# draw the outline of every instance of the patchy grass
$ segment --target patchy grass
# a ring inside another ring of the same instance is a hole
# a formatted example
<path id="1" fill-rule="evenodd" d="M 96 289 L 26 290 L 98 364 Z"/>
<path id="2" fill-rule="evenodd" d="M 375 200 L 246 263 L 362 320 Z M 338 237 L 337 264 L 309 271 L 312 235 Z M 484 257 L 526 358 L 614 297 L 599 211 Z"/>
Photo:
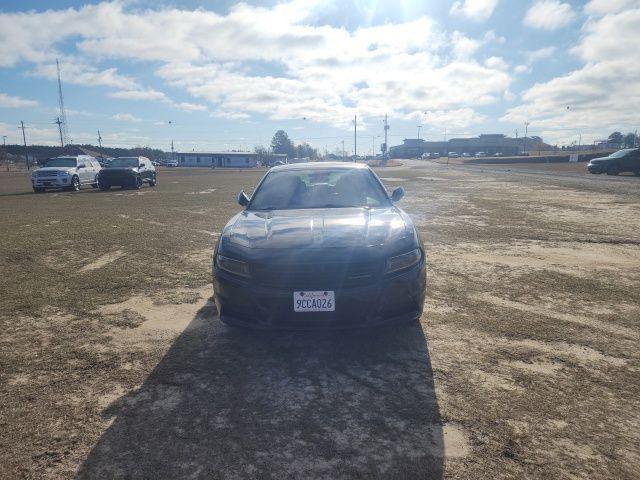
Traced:
<path id="1" fill-rule="evenodd" d="M 241 187 L 251 191 L 263 171 L 161 170 L 159 187 L 131 190 L 31 193 L 24 173 L 0 173 L 1 250 L 0 305 L 0 478 L 217 477 L 223 472 L 238 478 L 635 478 L 640 468 L 637 446 L 640 435 L 640 357 L 637 346 L 640 333 L 640 194 L 635 181 L 525 174 L 441 166 L 430 162 L 404 161 L 402 166 L 381 172 L 390 189 L 402 184 L 408 193 L 402 203 L 422 233 L 428 252 L 429 293 L 422 324 L 371 332 L 266 334 L 232 330 L 221 325 L 209 300 L 211 252 L 221 228 L 239 208 L 234 200 Z"/>

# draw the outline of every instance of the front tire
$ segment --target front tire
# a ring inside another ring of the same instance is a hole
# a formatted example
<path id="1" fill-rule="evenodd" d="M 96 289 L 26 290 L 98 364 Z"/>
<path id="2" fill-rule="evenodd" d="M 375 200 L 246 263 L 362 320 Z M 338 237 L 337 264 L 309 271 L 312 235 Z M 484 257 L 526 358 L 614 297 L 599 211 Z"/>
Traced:
<path id="1" fill-rule="evenodd" d="M 619 170 L 617 166 L 618 165 L 611 165 L 607 167 L 606 172 L 607 175 L 614 175 L 614 176 L 619 174 Z"/>
<path id="2" fill-rule="evenodd" d="M 71 185 L 69 189 L 72 191 L 80 191 L 80 184 L 79 177 L 74 175 L 72 178 L 71 183 Z"/>
<path id="3" fill-rule="evenodd" d="M 33 187 L 33 191 L 36 193 L 41 193 L 45 192 L 45 188 L 41 187 Z"/>
<path id="4" fill-rule="evenodd" d="M 151 187 L 155 187 L 157 184 L 157 176 L 155 173 L 152 178 L 149 181 L 149 186 Z"/>
<path id="5" fill-rule="evenodd" d="M 92 188 L 99 188 L 99 182 L 98 175 L 96 175 L 94 179 L 94 183 L 91 184 Z"/>
<path id="6" fill-rule="evenodd" d="M 101 191 L 108 191 L 111 187 L 111 185 L 105 184 L 100 184 L 99 187 Z"/>
<path id="7" fill-rule="evenodd" d="M 134 188 L 140 190 L 143 184 L 142 178 L 140 176 L 136 176 L 134 180 Z"/>

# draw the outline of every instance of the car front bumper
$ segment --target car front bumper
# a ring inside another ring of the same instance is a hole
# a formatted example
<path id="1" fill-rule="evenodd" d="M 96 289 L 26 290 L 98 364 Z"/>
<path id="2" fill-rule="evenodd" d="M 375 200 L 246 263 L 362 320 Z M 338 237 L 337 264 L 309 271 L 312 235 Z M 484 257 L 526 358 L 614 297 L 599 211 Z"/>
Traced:
<path id="1" fill-rule="evenodd" d="M 129 171 L 124 172 L 116 171 L 107 171 L 108 169 L 103 172 L 102 170 L 98 177 L 98 181 L 100 185 L 117 186 L 131 186 L 135 184 L 137 176 L 137 173 Z"/>
<path id="2" fill-rule="evenodd" d="M 214 297 L 221 319 L 229 324 L 256 328 L 271 329 L 283 328 L 302 329 L 347 328 L 372 326 L 413 320 L 421 316 L 426 292 L 426 267 L 424 259 L 420 264 L 402 273 L 389 277 L 383 277 L 371 285 L 345 288 L 326 285 L 324 289 L 335 291 L 335 312 L 294 312 L 293 303 L 293 289 L 274 288 L 252 285 L 251 281 L 238 278 L 214 267 Z"/>
<path id="3" fill-rule="evenodd" d="M 67 187 L 71 185 L 71 176 L 58 176 L 56 177 L 46 177 L 42 178 L 32 177 L 32 186 L 35 188 L 62 188 Z"/>
<path id="4" fill-rule="evenodd" d="M 603 173 L 604 171 L 603 166 L 598 164 L 588 164 L 587 167 L 588 172 L 591 173 Z"/>

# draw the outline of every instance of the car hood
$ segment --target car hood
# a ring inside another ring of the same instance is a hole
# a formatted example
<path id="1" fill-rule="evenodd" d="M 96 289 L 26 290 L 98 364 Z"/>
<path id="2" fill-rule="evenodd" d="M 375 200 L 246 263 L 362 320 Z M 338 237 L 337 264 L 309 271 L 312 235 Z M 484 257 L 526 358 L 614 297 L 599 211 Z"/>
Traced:
<path id="1" fill-rule="evenodd" d="M 116 173 L 137 173 L 138 169 L 134 167 L 106 167 L 102 169 L 101 168 L 101 172 L 107 174 L 111 172 Z"/>
<path id="2" fill-rule="evenodd" d="M 78 168 L 74 167 L 42 167 L 35 170 L 33 171 L 36 172 L 57 171 L 64 171 L 69 172 L 74 171 Z"/>
<path id="3" fill-rule="evenodd" d="M 243 249 L 317 249 L 397 246 L 403 243 L 414 243 L 415 233 L 412 222 L 403 211 L 395 207 L 374 209 L 360 208 L 345 208 L 294 210 L 282 210 L 266 212 L 252 211 L 244 211 L 234 217 L 226 226 L 221 237 L 221 242 L 228 247 L 239 247 Z"/>
<path id="4" fill-rule="evenodd" d="M 609 157 L 600 157 L 589 160 L 589 163 L 598 163 L 605 162 L 611 160 Z"/>

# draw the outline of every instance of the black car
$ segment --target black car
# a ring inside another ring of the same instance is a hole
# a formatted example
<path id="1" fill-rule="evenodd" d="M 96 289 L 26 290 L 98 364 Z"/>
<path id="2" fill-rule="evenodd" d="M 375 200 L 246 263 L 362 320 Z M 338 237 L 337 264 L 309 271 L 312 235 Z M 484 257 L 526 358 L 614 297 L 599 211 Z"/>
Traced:
<path id="1" fill-rule="evenodd" d="M 98 176 L 98 185 L 101 190 L 108 190 L 113 186 L 119 186 L 123 188 L 133 188 L 140 189 L 145 182 L 152 187 L 157 184 L 157 173 L 155 167 L 149 159 L 145 157 L 119 157 L 111 160 L 108 165 L 101 170 Z"/>
<path id="2" fill-rule="evenodd" d="M 251 198 L 240 192 L 238 201 L 245 209 L 230 220 L 223 230 L 215 249 L 213 270 L 215 299 L 222 321 L 234 325 L 268 328 L 286 327 L 311 328 L 361 326 L 415 320 L 421 316 L 426 290 L 426 257 L 421 239 L 408 215 L 393 204 L 403 197 L 405 191 L 399 186 L 390 197 L 376 174 L 365 165 L 342 163 L 303 163 L 273 167 L 261 180 Z"/>
<path id="3" fill-rule="evenodd" d="M 632 172 L 640 176 L 640 149 L 636 148 L 630 148 L 617 151 L 606 157 L 597 158 L 593 159 L 588 163 L 587 168 L 590 173 L 597 174 L 606 173 L 609 175 L 617 175 L 624 172 Z"/>

